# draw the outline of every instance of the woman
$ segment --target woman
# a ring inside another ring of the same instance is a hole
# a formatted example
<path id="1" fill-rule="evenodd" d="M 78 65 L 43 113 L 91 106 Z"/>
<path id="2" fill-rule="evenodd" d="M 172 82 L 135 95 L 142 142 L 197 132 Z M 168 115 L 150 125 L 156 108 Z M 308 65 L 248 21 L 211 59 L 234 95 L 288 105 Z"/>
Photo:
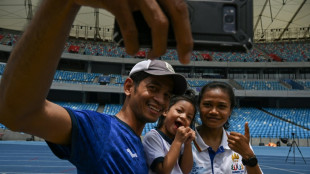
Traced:
<path id="1" fill-rule="evenodd" d="M 229 119 L 235 104 L 235 98 L 233 90 L 229 85 L 223 82 L 211 82 L 203 87 L 199 95 L 198 102 L 201 120 L 202 120 L 202 125 L 196 127 L 196 138 L 192 147 L 193 151 L 194 165 L 191 173 L 211 173 L 215 174 L 222 173 L 228 174 L 229 173 L 262 173 L 259 166 L 256 158 L 249 141 L 250 137 L 249 132 L 248 123 L 245 124 L 245 131 L 244 135 L 236 132 L 227 132 L 229 125 L 228 119 Z"/>

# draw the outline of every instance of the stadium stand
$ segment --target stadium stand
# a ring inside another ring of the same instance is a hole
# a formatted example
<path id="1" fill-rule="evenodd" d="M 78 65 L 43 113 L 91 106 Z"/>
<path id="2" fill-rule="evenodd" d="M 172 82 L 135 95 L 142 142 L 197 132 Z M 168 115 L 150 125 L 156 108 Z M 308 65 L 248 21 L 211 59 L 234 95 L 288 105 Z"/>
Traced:
<path id="1" fill-rule="evenodd" d="M 100 84 L 95 82 L 95 78 L 97 78 L 102 74 L 97 73 L 93 73 L 77 72 L 63 71 L 59 70 L 55 73 L 54 77 L 54 81 L 58 82 L 61 81 L 69 83 L 75 83 L 92 84 L 98 84 L 98 85 Z"/>
<path id="2" fill-rule="evenodd" d="M 97 111 L 99 106 L 99 104 L 97 103 L 85 103 L 69 102 L 63 102 L 55 101 L 57 102 L 53 102 L 61 106 L 66 107 L 73 109 L 82 110 L 86 110 Z"/>
<path id="3" fill-rule="evenodd" d="M 261 43 L 255 44 L 255 47 L 247 53 L 230 53 L 220 52 L 198 51 L 193 51 L 191 59 L 193 61 L 216 61 L 223 62 L 221 61 L 238 62 L 260 62 L 275 61 L 298 62 L 305 62 L 310 60 L 310 51 L 308 42 L 281 42 L 277 43 Z M 100 42 L 74 39 L 70 38 L 72 39 L 68 39 L 64 47 L 64 53 L 74 53 L 86 55 L 99 56 L 113 57 L 132 58 L 132 56 L 128 55 L 123 47 L 119 47 L 112 43 L 104 44 L 106 43 Z M 14 45 L 20 36 L 21 35 L 8 33 L 4 33 L 0 35 L 0 44 L 12 46 Z M 163 60 L 178 60 L 176 50 L 172 49 L 168 49 L 165 55 L 159 57 Z M 142 48 L 140 52 L 146 53 L 150 50 L 146 48 Z M 145 58 L 142 56 L 136 55 L 136 57 Z"/>
<path id="4" fill-rule="evenodd" d="M 281 61 L 296 62 L 303 62 L 308 61 L 308 59 L 310 56 L 310 47 L 309 43 L 305 42 L 283 42 L 279 43 L 263 43 L 257 44 L 257 47 L 264 51 L 269 55 L 275 55 L 275 56 L 280 58 Z"/>
<path id="5" fill-rule="evenodd" d="M 119 112 L 122 106 L 123 105 L 117 104 L 106 104 L 104 108 L 104 109 L 103 113 L 111 115 L 114 115 Z"/>
<path id="6" fill-rule="evenodd" d="M 296 80 L 296 82 L 303 86 L 307 88 L 310 88 L 310 80 Z"/>
<path id="7" fill-rule="evenodd" d="M 2 76 L 5 66 L 5 64 L 1 63 L 0 64 L 0 73 Z"/>
<path id="8" fill-rule="evenodd" d="M 234 109 L 230 122 L 234 122 L 233 123 L 229 130 L 239 132 L 244 132 L 244 126 L 245 122 L 249 122 L 250 133 L 252 137 L 276 138 L 285 137 L 291 137 L 291 133 L 296 133 L 298 138 L 305 138 L 310 136 L 310 131 L 305 129 L 299 125 L 295 125 L 287 120 L 283 120 L 277 117 L 276 117 L 256 108 L 238 108 Z M 310 111 L 308 108 L 308 112 Z"/>
<path id="9" fill-rule="evenodd" d="M 2 124 L 0 122 L 0 128 L 2 129 L 6 129 L 6 127 Z"/>
<path id="10" fill-rule="evenodd" d="M 300 126 L 306 128 L 310 129 L 310 109 L 308 108 L 262 108 L 265 110 L 276 116 L 280 117 L 282 119 Z"/>
<path id="11" fill-rule="evenodd" d="M 202 51 L 193 51 L 191 65 L 179 66 L 176 50 L 168 49 L 165 55 L 159 57 L 175 66 L 175 70 L 187 77 L 188 85 L 198 93 L 202 86 L 214 80 L 224 81 L 233 86 L 237 99 L 237 106 L 234 110 L 230 120 L 231 126 L 228 130 L 243 133 L 245 121 L 249 122 L 251 137 L 255 139 L 268 138 L 278 139 L 284 137 L 291 138 L 291 134 L 295 132 L 298 139 L 310 141 L 310 118 L 310 76 L 309 61 L 310 55 L 309 42 L 283 42 L 279 43 L 255 43 L 254 48 L 247 53 L 233 53 Z M 86 109 L 102 112 L 107 114 L 114 115 L 120 110 L 123 98 L 122 87 L 130 69 L 134 63 L 141 60 L 150 50 L 143 47 L 136 56 L 129 56 L 123 47 L 119 47 L 115 44 L 106 42 L 72 38 L 68 38 L 64 48 L 62 59 L 66 61 L 56 72 L 49 97 L 58 104 L 62 106 L 81 110 Z M 9 55 L 7 50 L 16 44 L 20 35 L 13 32 L 11 33 L 0 31 L 0 76 L 2 75 Z M 155 127 L 157 123 L 147 123 L 143 131 L 142 136 L 151 129 Z M 197 124 L 201 124 L 201 119 L 198 112 L 195 120 Z M 5 127 L 0 124 L 0 129 Z M 269 95 L 273 97 L 264 97 Z"/>
<path id="12" fill-rule="evenodd" d="M 294 90 L 289 88 L 288 88 L 282 85 L 279 81 L 267 80 L 262 81 L 260 80 L 235 80 L 244 88 L 242 89 L 249 90 Z"/>

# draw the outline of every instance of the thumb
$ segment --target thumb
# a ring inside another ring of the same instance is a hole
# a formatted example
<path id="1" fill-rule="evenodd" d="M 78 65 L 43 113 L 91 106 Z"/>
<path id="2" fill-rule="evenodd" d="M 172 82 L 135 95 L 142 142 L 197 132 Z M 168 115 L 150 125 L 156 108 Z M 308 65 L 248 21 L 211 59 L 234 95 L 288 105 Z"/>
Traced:
<path id="1" fill-rule="evenodd" d="M 248 123 L 247 121 L 245 124 L 245 129 L 244 136 L 248 139 L 250 139 L 250 135 Z"/>

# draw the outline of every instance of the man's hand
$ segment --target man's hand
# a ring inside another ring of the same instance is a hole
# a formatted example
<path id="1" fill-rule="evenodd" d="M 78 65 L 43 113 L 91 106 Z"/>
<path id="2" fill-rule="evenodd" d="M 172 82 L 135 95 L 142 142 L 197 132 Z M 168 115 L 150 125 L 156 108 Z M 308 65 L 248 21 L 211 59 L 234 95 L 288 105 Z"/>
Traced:
<path id="1" fill-rule="evenodd" d="M 191 54 L 193 47 L 193 42 L 189 20 L 187 5 L 183 0 L 109 0 L 74 0 L 78 5 L 89 6 L 96 8 L 103 8 L 111 12 L 115 17 L 118 22 L 124 41 L 127 54 L 134 55 L 139 50 L 138 33 L 132 13 L 134 11 L 140 10 L 142 13 L 147 23 L 151 29 L 152 37 L 152 49 L 147 57 L 151 59 L 161 56 L 166 52 L 168 32 L 169 25 L 173 25 L 175 36 L 177 43 L 177 49 L 179 60 L 182 64 L 186 64 L 190 62 Z M 168 18 L 163 11 L 164 10 L 171 20 L 171 24 L 169 24 Z"/>

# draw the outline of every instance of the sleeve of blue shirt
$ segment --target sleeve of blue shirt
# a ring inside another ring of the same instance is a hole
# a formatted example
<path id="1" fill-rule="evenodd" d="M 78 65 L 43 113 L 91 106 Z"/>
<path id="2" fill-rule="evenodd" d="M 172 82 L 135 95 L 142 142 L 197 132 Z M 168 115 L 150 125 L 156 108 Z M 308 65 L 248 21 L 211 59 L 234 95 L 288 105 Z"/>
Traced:
<path id="1" fill-rule="evenodd" d="M 101 156 L 101 154 L 95 153 L 96 149 L 105 148 L 101 145 L 109 141 L 107 140 L 110 130 L 110 117 L 106 117 L 106 119 L 96 119 L 97 116 L 100 117 L 99 113 L 91 111 L 77 111 L 66 108 L 72 120 L 72 134 L 71 145 L 65 146 L 52 143 L 48 142 L 47 143 L 55 155 L 61 159 L 65 159 L 68 160 L 78 168 L 78 170 L 85 171 L 89 170 L 86 168 L 93 166 L 96 161 L 91 160 L 97 158 L 93 156 L 95 154 Z M 98 135 L 98 132 L 100 132 L 101 135 Z M 97 131 L 102 129 L 103 131 Z M 98 152 L 103 152 L 102 150 Z"/>

